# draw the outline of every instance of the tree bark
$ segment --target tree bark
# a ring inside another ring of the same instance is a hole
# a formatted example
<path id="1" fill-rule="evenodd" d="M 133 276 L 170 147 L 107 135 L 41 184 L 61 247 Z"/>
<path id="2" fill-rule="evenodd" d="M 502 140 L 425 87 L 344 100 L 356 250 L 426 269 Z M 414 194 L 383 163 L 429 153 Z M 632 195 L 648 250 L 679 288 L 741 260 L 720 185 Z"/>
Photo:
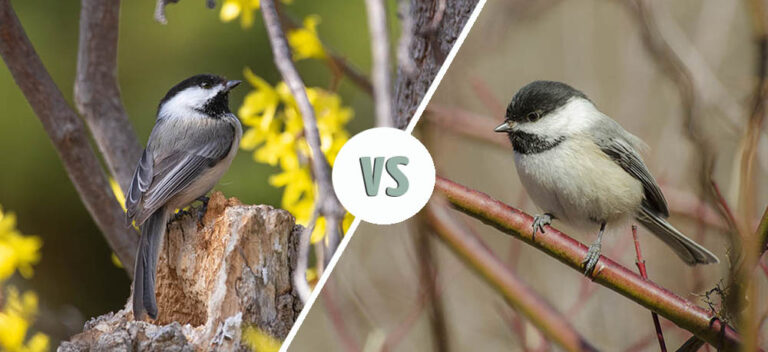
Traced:
<path id="1" fill-rule="evenodd" d="M 284 340 L 303 306 L 293 287 L 291 275 L 296 266 L 298 241 L 302 227 L 295 225 L 295 218 L 287 211 L 264 205 L 244 205 L 234 198 L 226 199 L 219 191 L 211 196 L 206 214 L 198 221 L 198 209 L 194 209 L 169 225 L 158 264 L 157 280 L 158 320 L 134 321 L 129 302 L 124 309 L 95 318 L 86 323 L 83 333 L 76 335 L 59 347 L 59 351 L 122 350 L 146 351 L 165 350 L 247 350 L 241 344 L 241 330 L 248 326 L 253 326 L 277 339 Z"/>
<path id="2" fill-rule="evenodd" d="M 127 192 L 134 171 L 142 150 L 121 100 L 117 74 L 117 55 L 120 0 L 82 0 L 80 16 L 80 27 L 77 72 L 74 89 L 74 99 L 77 107 L 87 124 L 111 174 L 119 184 L 123 192 Z"/>
<path id="3" fill-rule="evenodd" d="M 138 237 L 133 229 L 125 225 L 125 215 L 113 194 L 97 157 L 90 145 L 85 127 L 80 119 L 68 104 L 55 84 L 34 49 L 8 0 L 0 0 L 0 53 L 15 81 L 44 127 L 83 203 L 110 246 L 126 268 L 133 268 L 138 241 Z M 127 269 L 128 274 L 132 276 L 132 271 Z"/>
<path id="4" fill-rule="evenodd" d="M 477 4 L 478 0 L 413 0 L 411 4 L 411 14 L 415 32 L 411 41 L 409 49 L 409 56 L 415 69 L 412 73 L 399 66 L 395 86 L 394 103 L 395 123 L 397 128 L 403 129 L 407 126 L 421 101 L 465 25 L 469 17 Z"/>

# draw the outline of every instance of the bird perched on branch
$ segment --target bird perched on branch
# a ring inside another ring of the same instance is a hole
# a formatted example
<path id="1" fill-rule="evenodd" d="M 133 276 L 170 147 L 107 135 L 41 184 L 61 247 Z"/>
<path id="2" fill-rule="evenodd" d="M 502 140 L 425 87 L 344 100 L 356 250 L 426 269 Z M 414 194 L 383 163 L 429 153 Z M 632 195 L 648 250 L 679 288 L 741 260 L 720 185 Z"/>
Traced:
<path id="1" fill-rule="evenodd" d="M 556 219 L 582 230 L 599 230 L 597 239 L 590 247 L 583 264 L 587 276 L 592 272 L 600 256 L 602 237 L 607 225 L 617 225 L 634 217 L 660 239 L 672 248 L 679 257 L 689 265 L 715 263 L 719 262 L 718 258 L 708 250 L 684 235 L 665 220 L 669 215 L 666 201 L 659 187 L 637 151 L 645 146 L 641 140 L 623 129 L 617 122 L 599 111 L 586 95 L 564 83 L 549 81 L 535 81 L 521 88 L 508 105 L 504 122 L 496 128 L 496 132 L 507 133 L 514 149 L 514 159 L 521 182 L 532 199 L 546 213 L 536 216 L 533 225 L 533 235 Z"/>
<path id="2" fill-rule="evenodd" d="M 158 310 L 155 294 L 156 265 L 169 218 L 175 211 L 199 199 L 204 200 L 204 195 L 210 191 L 229 167 L 236 153 L 242 133 L 242 127 L 236 116 L 230 112 L 228 100 L 229 92 L 241 82 L 230 81 L 215 75 L 203 74 L 188 78 L 171 88 L 159 104 L 156 123 L 152 131 L 146 148 L 141 157 L 126 195 L 127 221 L 129 225 L 133 220 L 142 230 L 135 266 L 133 288 L 133 310 L 135 319 L 142 319 L 145 311 L 153 320 L 157 318 Z"/>

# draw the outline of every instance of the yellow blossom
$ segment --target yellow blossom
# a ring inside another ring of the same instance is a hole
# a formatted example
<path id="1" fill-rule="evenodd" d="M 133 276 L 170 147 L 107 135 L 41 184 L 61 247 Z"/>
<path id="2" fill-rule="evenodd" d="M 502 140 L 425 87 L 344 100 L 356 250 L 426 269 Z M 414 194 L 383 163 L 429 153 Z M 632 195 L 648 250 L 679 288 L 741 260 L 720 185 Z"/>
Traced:
<path id="1" fill-rule="evenodd" d="M 279 350 L 281 345 L 280 341 L 254 326 L 248 326 L 243 331 L 242 338 L 245 343 L 252 351 L 265 352 L 275 352 Z"/>
<path id="2" fill-rule="evenodd" d="M 278 171 L 269 178 L 268 182 L 274 187 L 283 188 L 281 207 L 292 213 L 296 219 L 297 224 L 308 226 L 314 211 L 316 188 L 311 172 L 311 165 L 312 154 L 304 136 L 304 128 L 302 116 L 288 87 L 283 81 L 272 86 L 247 68 L 243 74 L 254 89 L 248 94 L 238 112 L 246 128 L 240 146 L 243 150 L 253 150 L 253 157 L 255 161 L 278 167 Z M 341 147 L 349 138 L 349 134 L 346 130 L 346 124 L 353 116 L 353 110 L 344 106 L 338 94 L 315 87 L 310 87 L 305 90 L 314 109 L 321 142 L 321 151 L 332 165 Z M 316 221 L 311 237 L 312 244 L 321 241 L 325 236 L 326 220 L 320 216 Z M 352 220 L 350 216 L 344 218 L 343 227 L 345 232 Z"/>
<path id="3" fill-rule="evenodd" d="M 303 22 L 303 27 L 290 30 L 287 34 L 287 39 L 293 52 L 293 60 L 296 61 L 309 58 L 324 59 L 326 55 L 322 43 L 319 38 L 316 28 L 320 21 L 320 17 L 317 15 L 312 15 L 305 18 Z"/>
<path id="4" fill-rule="evenodd" d="M 225 0 L 219 13 L 221 22 L 229 22 L 235 19 L 239 16 L 241 17 L 241 26 L 244 28 L 249 28 L 253 23 L 253 11 L 260 9 L 260 0 Z M 283 3 L 288 4 L 292 3 L 292 0 L 282 0 Z"/>
<path id="5" fill-rule="evenodd" d="M 42 246 L 42 242 L 40 238 L 36 236 L 23 236 L 19 231 L 15 229 L 16 221 L 16 216 L 12 213 L 4 214 L 0 207 L 0 282 L 4 281 L 9 277 L 17 270 L 23 277 L 28 278 L 33 275 L 32 265 L 37 263 L 40 259 L 40 255 L 39 251 Z"/>
<path id="6" fill-rule="evenodd" d="M 30 340 L 25 344 L 23 339 L 27 336 L 28 330 L 37 312 L 37 296 L 31 292 L 26 292 L 20 296 L 18 290 L 13 287 L 9 287 L 5 299 L 5 303 L 0 312 L 0 350 L 7 351 L 34 352 L 44 351 L 48 350 L 49 344 L 48 337 L 40 333 L 34 334 Z"/>

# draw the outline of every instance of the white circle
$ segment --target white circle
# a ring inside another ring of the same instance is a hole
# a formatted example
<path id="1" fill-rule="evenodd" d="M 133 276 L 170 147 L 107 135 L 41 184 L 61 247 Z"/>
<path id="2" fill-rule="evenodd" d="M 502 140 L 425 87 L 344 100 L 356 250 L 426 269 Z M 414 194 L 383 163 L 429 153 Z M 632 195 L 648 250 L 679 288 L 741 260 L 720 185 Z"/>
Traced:
<path id="1" fill-rule="evenodd" d="M 421 142 L 411 135 L 401 130 L 392 128 L 372 128 L 359 133 L 346 142 L 337 155 L 332 172 L 333 185 L 338 199 L 349 212 L 367 222 L 383 225 L 398 223 L 410 218 L 423 208 L 431 196 L 435 183 L 435 167 L 431 156 Z M 376 158 L 383 158 L 379 163 L 380 176 L 378 189 L 373 189 L 373 183 L 369 181 L 369 188 L 367 193 L 362 169 L 366 164 L 368 170 L 376 170 Z M 395 179 L 400 176 L 390 174 L 387 168 L 393 166 L 400 170 L 409 184 L 406 192 L 398 196 L 389 196 L 387 192 L 398 194 L 394 190 L 402 185 Z M 404 159 L 394 157 L 407 157 L 407 164 L 396 164 Z M 364 162 L 360 158 L 371 158 Z"/>

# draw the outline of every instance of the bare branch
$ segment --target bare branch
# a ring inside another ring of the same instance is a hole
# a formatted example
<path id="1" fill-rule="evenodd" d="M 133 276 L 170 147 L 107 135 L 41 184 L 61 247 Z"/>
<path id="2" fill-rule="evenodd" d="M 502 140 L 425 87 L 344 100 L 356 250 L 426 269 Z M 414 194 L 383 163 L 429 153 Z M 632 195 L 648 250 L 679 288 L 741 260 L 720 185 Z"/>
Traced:
<path id="1" fill-rule="evenodd" d="M 507 302 L 522 314 L 547 336 L 568 351 L 597 351 L 594 347 L 573 328 L 568 319 L 556 310 L 508 269 L 504 263 L 499 259 L 486 247 L 479 242 L 476 235 L 471 232 L 467 227 L 448 211 L 445 199 L 438 195 L 432 198 L 425 208 L 425 215 L 438 236 L 459 256 L 463 259 L 503 296 Z M 440 180 L 439 188 L 445 184 Z"/>
<path id="2" fill-rule="evenodd" d="M 156 21 L 162 24 L 167 24 L 167 20 L 166 15 L 165 8 L 168 4 L 173 3 L 177 3 L 181 0 L 157 0 L 156 6 L 154 14 L 154 17 Z M 215 0 L 206 0 L 206 6 L 210 9 L 215 9 Z"/>
<path id="3" fill-rule="evenodd" d="M 739 349 L 740 337 L 733 329 L 710 312 L 679 296 L 649 281 L 645 280 L 636 273 L 606 257 L 602 256 L 598 262 L 596 272 L 592 278 L 595 282 L 615 291 L 664 317 L 713 345 L 729 351 Z M 511 235 L 542 251 L 581 273 L 583 259 L 587 253 L 587 247 L 574 239 L 551 227 L 546 227 L 546 233 L 536 236 L 535 241 L 530 230 L 534 219 L 519 210 L 493 199 L 487 195 L 470 189 L 445 179 L 438 177 L 435 191 L 442 193 L 455 208 L 488 224 L 507 234 Z"/>
<path id="4" fill-rule="evenodd" d="M 10 4 L 10 0 L 0 0 L 0 52 L 14 79 L 42 124 L 58 153 L 70 178 L 86 208 L 118 257 L 126 268 L 133 268 L 138 238 L 132 229 L 125 226 L 124 213 L 113 195 L 98 159 L 89 143 L 85 127 L 77 115 L 67 103 L 45 68 L 34 49 Z M 132 275 L 131 270 L 127 269 L 128 274 Z"/>
<path id="5" fill-rule="evenodd" d="M 76 107 L 87 123 L 97 145 L 103 156 L 111 175 L 115 178 L 123 191 L 127 191 L 134 169 L 142 150 L 121 100 L 117 76 L 117 52 L 120 0 L 82 0 L 80 16 L 80 30 L 77 72 L 74 91 L 74 98 Z"/>
<path id="6" fill-rule="evenodd" d="M 373 62 L 372 67 L 372 81 L 374 90 L 374 98 L 376 117 L 376 125 L 379 127 L 393 127 L 392 114 L 392 103 L 390 73 L 389 56 L 389 38 L 386 17 L 386 11 L 384 5 L 383 0 L 366 0 L 366 4 Z"/>
<path id="7" fill-rule="evenodd" d="M 332 186 L 330 166 L 320 147 L 320 139 L 313 107 L 308 98 L 305 86 L 291 59 L 291 53 L 273 0 L 261 0 L 260 4 L 262 13 L 274 56 L 274 60 L 276 65 L 293 96 L 301 113 L 304 126 L 304 135 L 310 147 L 312 155 L 311 159 L 313 175 L 318 185 L 318 193 L 316 197 L 315 208 L 320 216 L 325 217 L 326 223 L 326 261 L 330 260 L 338 245 L 340 238 L 341 219 L 345 216 L 345 211 L 336 197 Z"/>
<path id="8" fill-rule="evenodd" d="M 317 219 L 317 211 L 314 211 L 309 223 L 306 228 L 301 231 L 299 240 L 297 264 L 292 277 L 293 286 L 302 302 L 308 302 L 311 293 L 311 289 L 307 281 L 306 276 L 308 266 L 309 252 L 311 234 Z"/>

